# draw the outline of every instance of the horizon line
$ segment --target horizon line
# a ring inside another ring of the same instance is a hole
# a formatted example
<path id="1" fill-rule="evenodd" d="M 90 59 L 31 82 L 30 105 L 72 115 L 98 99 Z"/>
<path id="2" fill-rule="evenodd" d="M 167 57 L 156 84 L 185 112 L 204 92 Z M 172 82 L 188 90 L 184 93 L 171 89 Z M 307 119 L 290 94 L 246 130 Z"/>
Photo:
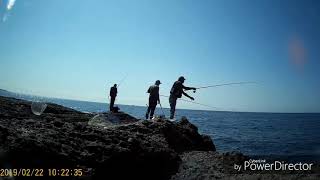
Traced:
<path id="1" fill-rule="evenodd" d="M 320 114 L 320 112 L 274 112 L 256 111 L 242 111 L 224 110 L 211 110 L 199 109 L 181 108 L 177 109 L 180 110 L 184 110 L 201 111 L 220 112 L 224 112 L 243 113 L 256 113 L 275 114 Z M 55 97 L 44 96 L 29 94 L 20 93 L 14 92 L 0 88 L 0 90 L 10 93 L 23 95 L 28 96 L 32 96 L 44 98 L 49 99 L 57 99 L 64 100 L 77 101 L 93 103 L 110 104 L 106 102 L 102 102 L 91 100 L 72 99 L 67 98 Z M 127 104 L 119 104 L 118 105 L 125 106 L 129 106 L 146 107 L 141 105 Z M 165 109 L 170 109 L 170 107 L 162 107 Z M 15 98 L 17 97 L 12 97 Z"/>

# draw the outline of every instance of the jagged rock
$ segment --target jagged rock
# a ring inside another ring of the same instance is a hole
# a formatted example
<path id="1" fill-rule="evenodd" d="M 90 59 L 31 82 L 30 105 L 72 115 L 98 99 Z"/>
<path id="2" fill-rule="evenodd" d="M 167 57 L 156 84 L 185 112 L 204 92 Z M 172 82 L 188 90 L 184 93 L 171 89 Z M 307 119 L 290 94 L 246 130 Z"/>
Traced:
<path id="1" fill-rule="evenodd" d="M 172 122 L 162 118 L 157 118 L 151 121 L 139 120 L 127 114 L 121 112 L 112 114 L 104 113 L 100 114 L 102 118 L 101 122 L 108 121 L 103 125 L 93 125 L 89 123 L 96 114 L 82 113 L 69 108 L 49 103 L 46 109 L 39 117 L 31 112 L 31 102 L 0 96 L 0 168 L 82 168 L 86 177 L 81 179 L 170 179 L 174 180 L 237 179 L 319 179 L 319 165 L 315 174 L 265 174 L 235 173 L 233 167 L 234 163 L 240 164 L 248 158 L 240 153 L 221 153 L 215 152 L 215 146 L 209 136 L 199 134 L 197 127 L 190 123 L 185 117 L 177 122 Z"/>
<path id="2" fill-rule="evenodd" d="M 88 125 L 89 120 L 93 118 L 95 114 L 82 113 L 65 107 L 53 104 L 49 104 L 44 112 L 39 116 L 34 115 L 31 111 L 31 102 L 10 98 L 0 97 L 0 167 L 15 168 L 27 167 L 32 168 L 72 168 L 79 167 L 84 168 L 86 173 L 90 173 L 90 178 L 97 179 L 100 177 L 121 179 L 126 177 L 132 179 L 169 179 L 171 175 L 177 171 L 180 161 L 179 153 L 196 150 L 210 151 L 214 151 L 215 147 L 211 139 L 206 136 L 202 136 L 198 133 L 197 128 L 185 119 L 177 123 L 168 121 L 163 119 L 159 119 L 152 121 L 140 121 L 124 113 L 116 113 L 111 115 L 104 114 L 103 117 L 112 117 L 111 122 L 116 118 L 117 123 L 106 128 L 102 126 L 94 126 Z"/>

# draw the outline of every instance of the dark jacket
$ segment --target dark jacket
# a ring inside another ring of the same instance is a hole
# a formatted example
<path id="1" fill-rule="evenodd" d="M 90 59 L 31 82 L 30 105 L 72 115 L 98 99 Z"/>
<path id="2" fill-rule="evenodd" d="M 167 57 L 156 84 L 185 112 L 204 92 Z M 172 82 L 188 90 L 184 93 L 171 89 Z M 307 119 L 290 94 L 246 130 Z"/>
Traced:
<path id="1" fill-rule="evenodd" d="M 188 87 L 184 86 L 182 82 L 178 81 L 176 81 L 173 85 L 171 89 L 170 94 L 176 97 L 177 98 L 181 98 L 184 91 L 182 90 L 191 90 L 192 88 L 193 87 Z"/>
<path id="2" fill-rule="evenodd" d="M 117 88 L 115 87 L 111 87 L 110 92 L 110 96 L 112 97 L 116 97 L 117 95 Z"/>
<path id="3" fill-rule="evenodd" d="M 153 86 L 150 86 L 147 92 L 147 93 L 151 94 L 149 95 L 149 99 L 156 100 L 154 101 L 158 101 L 160 100 L 159 95 L 159 86 L 155 85 L 151 85 Z"/>

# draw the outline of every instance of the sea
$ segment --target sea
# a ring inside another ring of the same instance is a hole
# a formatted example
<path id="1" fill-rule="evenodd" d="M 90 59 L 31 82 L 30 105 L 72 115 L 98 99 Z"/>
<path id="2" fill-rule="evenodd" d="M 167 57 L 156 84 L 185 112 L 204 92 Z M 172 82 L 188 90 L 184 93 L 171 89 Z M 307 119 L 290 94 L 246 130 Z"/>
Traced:
<path id="1" fill-rule="evenodd" d="M 176 114 L 177 122 L 182 116 L 186 116 L 188 120 L 197 126 L 200 133 L 208 135 L 211 137 L 216 147 L 217 151 L 222 152 L 229 152 L 233 151 L 240 152 L 246 155 L 260 159 L 275 159 L 298 162 L 311 162 L 320 163 L 320 113 L 264 113 L 242 112 L 209 111 L 199 110 L 193 110 L 177 109 Z M 41 99 L 44 101 L 59 104 L 79 111 L 93 113 L 101 113 L 106 111 L 108 107 L 107 103 L 88 102 L 84 101 L 71 100 L 52 98 Z M 121 110 L 139 119 L 143 119 L 146 111 L 146 107 L 126 105 L 118 105 Z M 34 96 L 19 95 L 18 99 L 35 100 Z M 167 118 L 169 115 L 169 109 L 165 108 L 163 110 Z M 155 114 L 161 115 L 162 111 L 157 107 Z"/>

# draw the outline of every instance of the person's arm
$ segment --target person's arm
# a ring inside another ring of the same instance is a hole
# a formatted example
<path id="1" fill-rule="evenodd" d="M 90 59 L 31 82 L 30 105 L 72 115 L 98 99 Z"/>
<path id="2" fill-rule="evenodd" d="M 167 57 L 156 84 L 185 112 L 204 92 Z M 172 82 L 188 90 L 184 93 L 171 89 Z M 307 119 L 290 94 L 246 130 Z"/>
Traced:
<path id="1" fill-rule="evenodd" d="M 160 103 L 160 99 L 159 90 L 159 86 L 157 89 L 157 99 L 159 105 Z"/>
<path id="2" fill-rule="evenodd" d="M 186 90 L 196 90 L 196 88 L 194 87 L 189 87 L 182 85 L 183 89 Z"/>
<path id="3" fill-rule="evenodd" d="M 191 99 L 192 100 L 194 100 L 194 98 L 190 96 L 186 93 L 183 91 L 182 94 L 187 97 Z"/>

